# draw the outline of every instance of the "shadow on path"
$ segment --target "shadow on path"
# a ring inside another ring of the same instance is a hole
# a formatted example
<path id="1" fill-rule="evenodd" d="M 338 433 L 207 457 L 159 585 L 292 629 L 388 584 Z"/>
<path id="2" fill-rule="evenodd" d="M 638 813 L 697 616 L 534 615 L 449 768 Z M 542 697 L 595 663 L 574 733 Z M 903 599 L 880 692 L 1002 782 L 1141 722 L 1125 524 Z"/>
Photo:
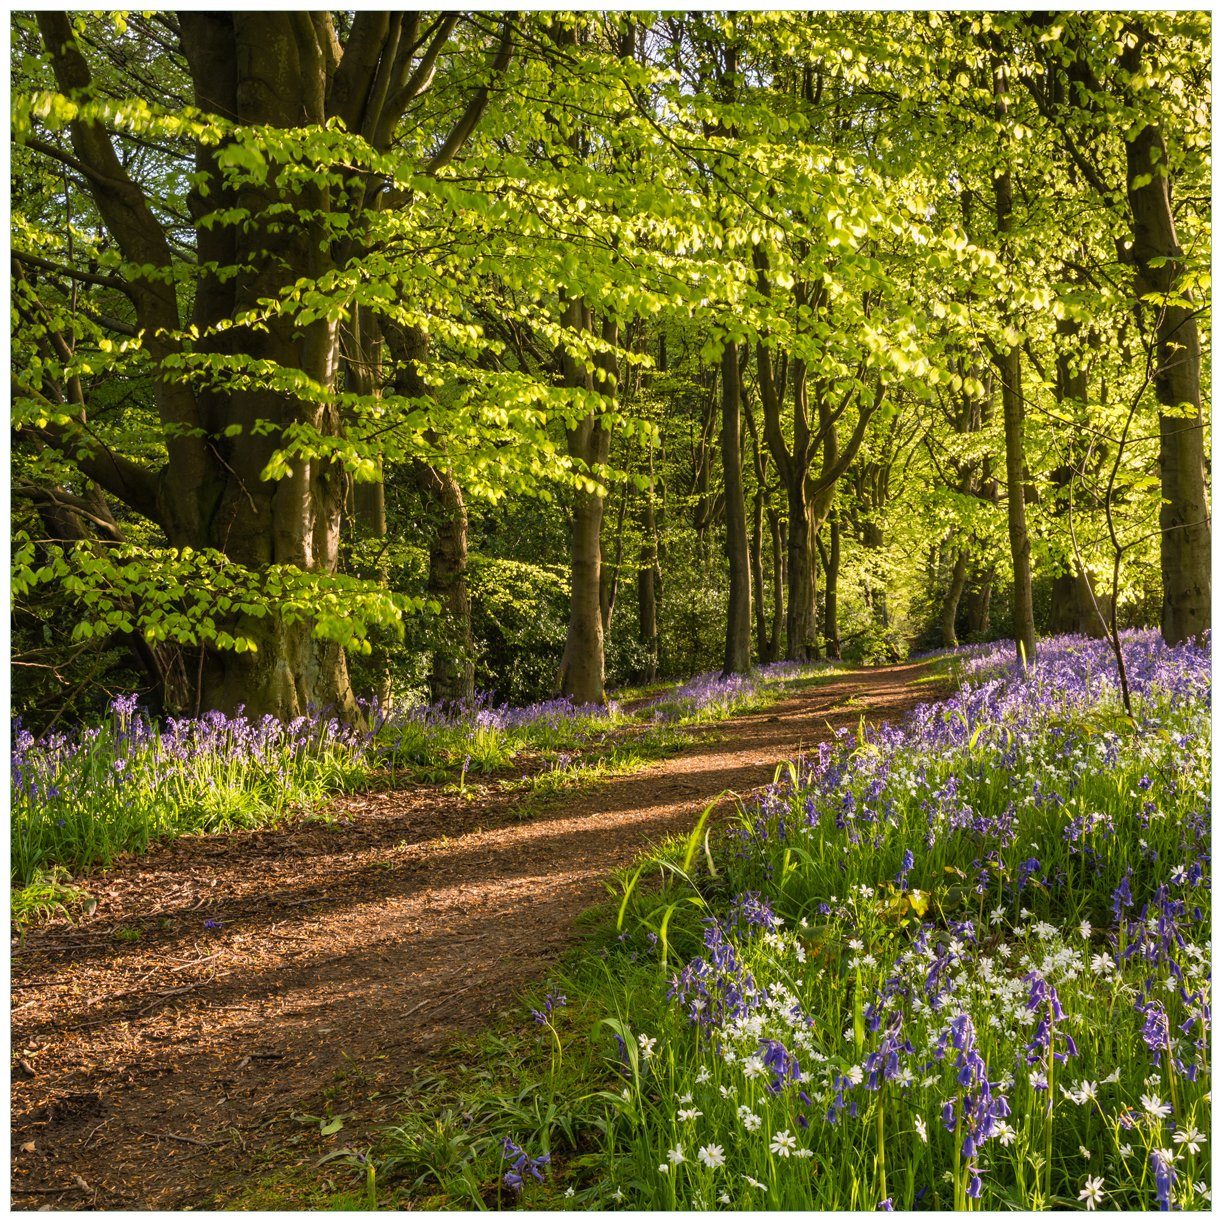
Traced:
<path id="1" fill-rule="evenodd" d="M 915 686 L 927 663 L 857 671 L 804 687 L 764 711 L 714 725 L 708 738 L 671 760 L 567 794 L 529 821 L 518 816 L 519 794 L 491 792 L 472 801 L 426 786 L 337 798 L 337 823 L 299 822 L 275 830 L 186 837 L 115 865 L 89 888 L 99 901 L 94 918 L 74 926 L 59 920 L 29 932 L 13 957 L 13 1207 L 178 1209 L 224 1199 L 248 1175 L 261 1150 L 292 1148 L 305 1162 L 393 1113 L 394 1096 L 411 1082 L 416 1067 L 497 1016 L 574 941 L 573 919 L 605 895 L 605 878 L 660 840 L 689 829 L 704 808 L 728 790 L 742 795 L 772 780 L 777 764 L 860 720 L 892 720 L 942 692 L 930 682 Z M 348 1121 L 342 1136 L 327 1143 L 291 1115 L 321 1113 L 326 1097 Z"/>

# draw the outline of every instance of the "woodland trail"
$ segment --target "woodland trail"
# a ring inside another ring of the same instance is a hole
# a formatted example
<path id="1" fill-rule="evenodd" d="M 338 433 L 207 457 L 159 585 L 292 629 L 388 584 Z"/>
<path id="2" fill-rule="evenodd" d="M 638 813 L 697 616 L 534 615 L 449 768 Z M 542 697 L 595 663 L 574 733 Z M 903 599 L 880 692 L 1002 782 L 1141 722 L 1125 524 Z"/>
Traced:
<path id="1" fill-rule="evenodd" d="M 670 834 L 688 831 L 704 807 L 728 789 L 741 794 L 771 781 L 777 764 L 860 719 L 892 720 L 942 692 L 926 663 L 855 671 L 801 688 L 762 712 L 711 725 L 694 748 L 643 770 L 576 789 L 524 821 L 517 793 L 495 790 L 473 800 L 429 786 L 339 797 L 336 822 L 301 821 L 273 830 L 184 838 L 119 863 L 88 886 L 99 906 L 88 920 L 47 922 L 15 943 L 12 964 L 13 1208 L 177 1208 L 221 1205 L 271 1161 L 304 1165 L 395 1117 L 399 1096 L 423 1065 L 433 1068 L 459 1037 L 489 1024 L 575 940 L 574 919 L 605 896 L 606 876 Z M 297 1116 L 323 1113 L 346 1116 L 343 1133 L 327 1139 Z"/>

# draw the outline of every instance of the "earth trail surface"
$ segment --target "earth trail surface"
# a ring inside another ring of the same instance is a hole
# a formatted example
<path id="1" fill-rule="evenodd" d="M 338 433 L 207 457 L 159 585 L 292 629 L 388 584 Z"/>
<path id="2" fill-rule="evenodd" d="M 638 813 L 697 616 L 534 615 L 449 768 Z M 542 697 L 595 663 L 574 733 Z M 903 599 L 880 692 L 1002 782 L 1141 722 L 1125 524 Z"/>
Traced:
<path id="1" fill-rule="evenodd" d="M 520 794 L 491 787 L 474 799 L 427 785 L 336 798 L 333 822 L 301 820 L 276 829 L 185 837 L 116 864 L 86 885 L 99 904 L 89 920 L 53 920 L 15 939 L 12 965 L 13 1207 L 174 1209 L 222 1204 L 271 1161 L 307 1164 L 396 1116 L 397 1094 L 462 1036 L 492 1021 L 575 940 L 574 919 L 605 896 L 604 880 L 659 840 L 689 830 L 706 806 L 728 790 L 742 795 L 772 780 L 776 765 L 859 720 L 893 720 L 940 693 L 924 663 L 849 672 L 803 685 L 766 710 L 710 726 L 692 749 L 640 771 L 573 790 L 524 820 Z M 326 1111 L 346 1118 L 342 1133 L 322 1138 L 316 1119 Z"/>

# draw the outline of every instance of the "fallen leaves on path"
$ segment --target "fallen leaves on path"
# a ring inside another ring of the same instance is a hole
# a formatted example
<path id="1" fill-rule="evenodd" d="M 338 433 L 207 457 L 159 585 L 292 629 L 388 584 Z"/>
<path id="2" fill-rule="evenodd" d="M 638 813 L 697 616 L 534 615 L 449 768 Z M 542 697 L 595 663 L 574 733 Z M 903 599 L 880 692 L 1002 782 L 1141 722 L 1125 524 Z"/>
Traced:
<path id="1" fill-rule="evenodd" d="M 410 1084 L 415 1068 L 494 1018 L 574 940 L 573 919 L 603 896 L 604 879 L 658 841 L 689 829 L 705 806 L 727 790 L 742 794 L 771 780 L 777 764 L 860 718 L 893 719 L 936 693 L 910 684 L 924 668 L 913 664 L 853 673 L 803 690 L 762 712 L 714 725 L 696 748 L 641 771 L 575 790 L 523 822 L 513 792 L 481 792 L 474 800 L 428 786 L 339 797 L 332 822 L 303 821 L 273 830 L 186 837 L 117 863 L 89 885 L 98 909 L 78 926 L 61 918 L 29 932 L 13 946 L 13 1191 L 15 1208 L 178 1208 L 223 1200 L 244 1180 L 260 1150 L 305 1162 L 330 1148 L 317 1126 L 306 1130 L 293 1114 L 343 1113 L 344 1138 L 394 1116 L 396 1093 Z"/>

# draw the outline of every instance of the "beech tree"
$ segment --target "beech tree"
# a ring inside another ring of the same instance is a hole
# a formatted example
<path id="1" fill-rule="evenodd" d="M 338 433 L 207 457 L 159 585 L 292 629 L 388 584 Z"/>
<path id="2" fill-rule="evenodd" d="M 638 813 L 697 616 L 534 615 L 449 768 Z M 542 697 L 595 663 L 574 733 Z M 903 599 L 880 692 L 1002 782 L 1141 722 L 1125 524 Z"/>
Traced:
<path id="1" fill-rule="evenodd" d="M 69 376 L 20 379 L 15 389 L 22 427 L 76 461 L 84 476 L 157 526 L 194 574 L 224 561 L 255 577 L 264 598 L 243 597 L 238 585 L 216 599 L 222 625 L 200 649 L 198 705 L 292 715 L 312 704 L 354 709 L 344 652 L 360 622 L 339 612 L 350 593 L 338 581 L 297 585 L 297 575 L 336 576 L 346 467 L 321 445 L 278 464 L 287 441 L 338 438 L 341 422 L 336 394 L 343 299 L 304 304 L 303 284 L 325 288 L 353 250 L 350 217 L 359 216 L 378 184 L 367 177 L 312 165 L 309 131 L 351 133 L 374 152 L 387 148 L 403 115 L 429 95 L 458 18 L 359 12 L 342 31 L 329 13 L 234 13 L 186 13 L 145 26 L 145 35 L 181 54 L 196 118 L 159 120 L 109 104 L 99 91 L 83 44 L 88 21 L 46 11 L 36 21 L 59 95 L 36 95 L 18 132 L 25 147 L 64 166 L 88 191 L 115 258 L 107 282 L 128 300 L 140 359 L 150 378 L 166 455 L 159 465 L 99 446 L 89 432 L 90 410 L 71 371 L 75 338 L 50 321 L 41 342 Z M 133 128 L 132 140 L 173 139 L 172 158 L 193 160 L 182 213 L 131 172 L 120 151 Z M 479 87 L 449 130 L 438 129 L 439 147 L 424 168 L 444 165 L 469 137 L 487 101 L 487 88 Z M 490 72 L 504 71 L 513 42 L 507 22 Z M 392 610 L 372 603 L 365 610 L 386 619 Z M 33 285 L 25 300 L 32 314 L 39 308 Z M 181 299 L 179 284 L 191 284 L 189 308 Z M 66 129 L 70 151 L 54 138 Z M 319 614 L 328 596 L 336 609 Z"/>

